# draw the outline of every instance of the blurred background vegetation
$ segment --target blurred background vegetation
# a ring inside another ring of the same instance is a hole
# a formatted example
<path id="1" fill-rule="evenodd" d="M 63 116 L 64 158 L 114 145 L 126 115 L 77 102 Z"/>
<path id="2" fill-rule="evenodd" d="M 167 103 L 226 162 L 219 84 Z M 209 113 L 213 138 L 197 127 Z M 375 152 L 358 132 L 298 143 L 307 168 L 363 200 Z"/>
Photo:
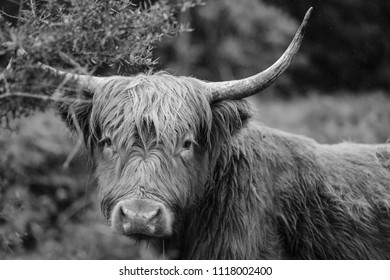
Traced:
<path id="1" fill-rule="evenodd" d="M 46 103 L 39 99 L 10 96 L 14 93 L 51 94 L 46 88 L 45 77 L 37 77 L 34 68 L 38 60 L 69 71 L 107 75 L 118 73 L 126 75 L 150 69 L 164 69 L 176 75 L 189 75 L 212 81 L 235 79 L 254 74 L 268 67 L 281 55 L 291 40 L 307 9 L 313 5 L 314 10 L 301 50 L 289 69 L 273 86 L 251 100 L 256 106 L 256 118 L 267 125 L 311 137 L 322 143 L 336 143 L 342 141 L 369 143 L 386 143 L 390 135 L 390 17 L 390 1 L 314 0 L 206 0 L 202 2 L 193 0 L 113 1 L 81 1 L 6 0 L 1 2 L 0 31 L 0 125 L 0 259 L 125 259 L 149 257 L 137 249 L 126 239 L 112 233 L 99 213 L 98 190 L 93 175 L 93 164 L 82 149 L 72 158 L 78 139 L 71 135 Z M 14 49 L 19 46 L 25 48 L 31 57 L 12 63 L 12 71 L 5 70 Z"/>

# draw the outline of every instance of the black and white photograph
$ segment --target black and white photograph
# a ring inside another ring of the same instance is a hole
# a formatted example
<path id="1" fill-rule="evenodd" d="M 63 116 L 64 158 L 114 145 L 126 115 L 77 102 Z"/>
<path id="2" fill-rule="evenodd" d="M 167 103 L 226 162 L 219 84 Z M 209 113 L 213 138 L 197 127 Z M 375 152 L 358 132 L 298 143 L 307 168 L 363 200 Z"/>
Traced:
<path id="1" fill-rule="evenodd" d="M 390 260 L 390 1 L 311 0 L 0 0 L 0 260 L 154 260 L 155 265 L 166 260 Z M 272 276 L 271 266 L 234 269 L 237 275 L 253 272 L 256 277 Z M 209 275 L 230 276 L 233 270 L 216 268 Z M 118 273 L 130 273 L 126 268 Z"/>

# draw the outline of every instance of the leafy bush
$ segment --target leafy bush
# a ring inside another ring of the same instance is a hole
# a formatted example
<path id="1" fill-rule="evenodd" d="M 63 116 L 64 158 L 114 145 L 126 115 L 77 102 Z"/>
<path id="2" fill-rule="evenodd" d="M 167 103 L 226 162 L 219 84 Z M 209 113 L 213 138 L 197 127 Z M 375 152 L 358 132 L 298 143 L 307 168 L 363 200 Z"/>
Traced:
<path id="1" fill-rule="evenodd" d="M 180 31 L 180 25 L 176 18 L 178 12 L 199 4 L 200 0 L 171 0 L 153 1 L 153 4 L 134 6 L 131 0 L 112 0 L 102 1 L 80 0 L 64 0 L 60 1 L 28 1 L 26 9 L 22 9 L 16 27 L 12 26 L 0 13 L 0 55 L 10 53 L 17 49 L 22 48 L 28 52 L 28 57 L 20 56 L 13 60 L 12 71 L 2 71 L 0 79 L 0 121 L 6 122 L 11 117 L 27 116 L 33 109 L 47 107 L 41 100 L 15 98 L 11 93 L 33 93 L 44 94 L 53 82 L 46 77 L 44 73 L 36 71 L 38 61 L 60 69 L 85 74 L 107 75 L 115 73 L 127 74 L 143 71 L 148 71 L 157 63 L 152 57 L 152 51 L 156 44 L 165 36 L 171 36 Z"/>

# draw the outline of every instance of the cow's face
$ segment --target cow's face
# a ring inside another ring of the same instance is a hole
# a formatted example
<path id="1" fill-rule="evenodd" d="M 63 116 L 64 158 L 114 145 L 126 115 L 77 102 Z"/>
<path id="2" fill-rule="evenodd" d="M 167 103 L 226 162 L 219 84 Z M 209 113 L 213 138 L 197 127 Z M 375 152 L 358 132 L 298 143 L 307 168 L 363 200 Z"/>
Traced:
<path id="1" fill-rule="evenodd" d="M 82 131 L 95 161 L 97 178 L 100 186 L 102 211 L 114 230 L 137 240 L 147 239 L 152 241 L 169 240 L 175 242 L 185 230 L 185 224 L 193 213 L 193 208 L 209 193 L 207 188 L 213 188 L 215 171 L 226 165 L 226 161 L 219 165 L 215 161 L 221 156 L 228 159 L 230 137 L 242 129 L 250 115 L 246 101 L 227 101 L 210 102 L 209 89 L 205 83 L 191 78 L 179 78 L 166 74 L 155 75 L 139 75 L 135 77 L 114 77 L 98 79 L 96 84 L 88 87 L 92 91 L 84 91 L 76 98 L 59 106 L 59 113 L 72 129 Z M 222 177 L 224 172 L 217 172 Z"/>
<path id="2" fill-rule="evenodd" d="M 180 83 L 179 79 L 168 75 L 142 76 L 132 81 L 122 78 L 114 78 L 101 87 L 96 93 L 90 118 L 96 139 L 94 152 L 97 168 L 96 172 L 101 192 L 102 210 L 116 232 L 138 239 L 165 238 L 170 236 L 180 229 L 180 217 L 203 195 L 205 182 L 209 174 L 208 137 L 211 125 L 211 110 L 206 98 L 190 83 Z"/>

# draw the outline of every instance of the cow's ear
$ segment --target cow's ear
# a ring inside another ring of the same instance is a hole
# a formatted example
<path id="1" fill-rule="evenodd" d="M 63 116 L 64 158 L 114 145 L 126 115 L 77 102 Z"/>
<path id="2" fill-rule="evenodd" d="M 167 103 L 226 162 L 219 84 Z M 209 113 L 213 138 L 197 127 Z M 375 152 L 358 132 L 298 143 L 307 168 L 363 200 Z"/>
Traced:
<path id="1" fill-rule="evenodd" d="M 93 94 L 92 92 L 83 90 L 84 91 L 78 90 L 80 91 L 75 91 L 61 95 L 61 96 L 56 103 L 56 107 L 59 117 L 65 122 L 69 129 L 77 135 L 84 137 L 84 142 L 88 145 L 89 139 L 91 135 L 91 130 L 90 123 L 92 108 Z"/>
<path id="2" fill-rule="evenodd" d="M 216 102 L 211 104 L 211 108 L 213 117 L 213 130 L 219 134 L 226 134 L 226 136 L 231 136 L 238 132 L 239 130 L 247 124 L 248 120 L 252 115 L 252 111 L 251 107 L 247 101 L 243 100 L 222 100 L 224 101 Z"/>

